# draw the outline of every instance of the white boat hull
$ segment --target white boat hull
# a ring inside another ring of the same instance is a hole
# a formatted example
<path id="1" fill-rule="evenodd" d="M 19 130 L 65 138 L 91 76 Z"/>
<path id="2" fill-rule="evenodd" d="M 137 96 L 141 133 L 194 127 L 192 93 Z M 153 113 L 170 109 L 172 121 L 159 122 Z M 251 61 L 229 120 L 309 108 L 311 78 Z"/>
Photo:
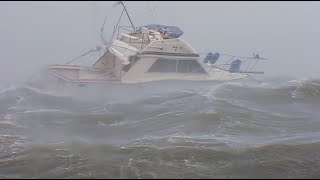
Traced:
<path id="1" fill-rule="evenodd" d="M 42 79 L 32 84 L 35 86 L 48 92 L 60 95 L 68 96 L 72 96 L 86 100 L 91 100 L 95 101 L 101 99 L 117 100 L 118 101 L 122 99 L 125 100 L 131 99 L 133 100 L 140 97 L 147 96 L 152 96 L 156 95 L 160 93 L 165 93 L 181 91 L 186 92 L 191 91 L 195 88 L 210 87 L 227 81 L 225 80 L 216 78 L 196 80 L 192 79 L 170 79 L 154 81 L 149 81 L 130 83 L 123 82 L 117 81 L 97 81 L 93 80 L 79 81 L 81 80 L 73 81 L 64 79 L 60 77 L 50 73 L 45 76 L 42 76 Z M 242 78 L 229 79 L 228 82 L 232 81 L 236 81 L 241 79 L 245 77 L 244 75 Z"/>

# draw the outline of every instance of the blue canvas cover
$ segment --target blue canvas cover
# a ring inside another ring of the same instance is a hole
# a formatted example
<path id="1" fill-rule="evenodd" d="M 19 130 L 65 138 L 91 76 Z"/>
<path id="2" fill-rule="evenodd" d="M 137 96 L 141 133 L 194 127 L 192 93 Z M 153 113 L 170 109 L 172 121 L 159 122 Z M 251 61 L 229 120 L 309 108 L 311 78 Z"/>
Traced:
<path id="1" fill-rule="evenodd" d="M 165 35 L 166 36 L 172 38 L 179 38 L 183 33 L 184 32 L 177 27 L 175 26 L 170 26 L 154 24 L 149 24 L 151 25 L 147 25 L 139 27 L 137 31 L 136 29 L 136 32 L 141 32 L 142 27 L 144 27 L 150 29 L 154 29 L 160 32 L 167 31 Z"/>

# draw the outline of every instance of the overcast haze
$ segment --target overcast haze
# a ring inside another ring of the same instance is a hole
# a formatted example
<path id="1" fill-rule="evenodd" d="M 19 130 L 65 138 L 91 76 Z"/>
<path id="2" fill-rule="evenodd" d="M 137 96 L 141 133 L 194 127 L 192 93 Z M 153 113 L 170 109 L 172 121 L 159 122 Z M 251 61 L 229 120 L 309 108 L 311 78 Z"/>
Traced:
<path id="1" fill-rule="evenodd" d="M 320 57 L 319 53 L 320 41 L 320 25 L 319 21 L 320 13 L 320 2 L 161 2 L 141 1 L 139 2 L 125 2 L 135 26 L 139 26 L 154 23 L 177 26 L 184 31 L 183 38 L 188 42 L 199 52 L 221 52 L 243 56 L 247 56 L 255 52 L 270 59 L 259 65 L 259 69 L 263 69 L 266 76 L 292 76 L 304 78 L 318 78 L 320 74 Z M 35 73 L 43 66 L 49 64 L 64 63 L 77 56 L 101 44 L 99 30 L 107 14 L 108 18 L 105 28 L 105 34 L 108 38 L 121 11 L 120 7 L 112 8 L 114 2 L 0 2 L 0 82 L 25 81 L 31 74 Z M 96 54 L 95 58 L 100 56 Z"/>

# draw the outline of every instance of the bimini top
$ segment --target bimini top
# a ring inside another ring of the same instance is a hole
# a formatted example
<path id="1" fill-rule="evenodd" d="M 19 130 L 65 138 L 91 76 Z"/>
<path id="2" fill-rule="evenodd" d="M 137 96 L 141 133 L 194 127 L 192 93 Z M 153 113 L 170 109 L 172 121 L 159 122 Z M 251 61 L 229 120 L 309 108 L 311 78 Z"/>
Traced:
<path id="1" fill-rule="evenodd" d="M 177 27 L 175 26 L 170 26 L 154 24 L 149 24 L 151 25 L 147 25 L 139 27 L 136 31 L 136 32 L 140 33 L 142 29 L 142 27 L 144 27 L 148 29 L 153 29 L 161 33 L 164 37 L 171 38 L 179 38 L 183 33 L 184 32 Z"/>

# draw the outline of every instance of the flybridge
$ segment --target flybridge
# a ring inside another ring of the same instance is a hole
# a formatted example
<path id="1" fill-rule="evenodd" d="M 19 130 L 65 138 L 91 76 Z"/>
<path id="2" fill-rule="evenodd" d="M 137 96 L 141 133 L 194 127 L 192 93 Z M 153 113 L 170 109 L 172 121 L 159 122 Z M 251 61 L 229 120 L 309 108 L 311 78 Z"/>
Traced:
<path id="1" fill-rule="evenodd" d="M 148 25 L 142 26 L 137 29 L 135 33 L 141 33 L 142 31 L 142 27 L 146 28 L 150 30 L 151 29 L 160 32 L 163 37 L 168 38 L 179 38 L 182 34 L 183 36 L 183 31 L 177 27 L 175 26 L 170 26 L 154 24 L 152 24 Z"/>

